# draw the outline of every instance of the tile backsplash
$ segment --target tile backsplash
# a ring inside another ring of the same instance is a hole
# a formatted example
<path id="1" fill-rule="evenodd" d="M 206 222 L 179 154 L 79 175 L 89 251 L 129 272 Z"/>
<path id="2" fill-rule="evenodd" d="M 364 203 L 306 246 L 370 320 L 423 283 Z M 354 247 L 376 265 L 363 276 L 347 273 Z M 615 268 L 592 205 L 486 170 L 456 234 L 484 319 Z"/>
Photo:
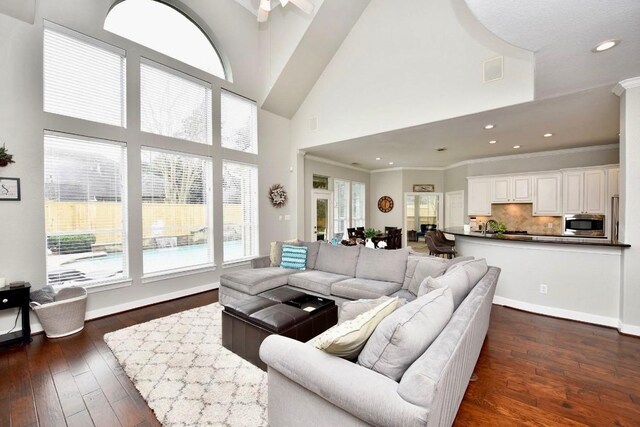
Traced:
<path id="1" fill-rule="evenodd" d="M 525 230 L 530 233 L 539 234 L 563 234 L 563 228 L 562 217 L 534 217 L 532 214 L 532 204 L 492 204 L 492 215 L 488 217 L 476 216 L 477 223 L 484 223 L 490 219 L 500 222 L 504 222 L 508 230 Z M 548 228 L 548 224 L 552 224 L 552 228 Z"/>

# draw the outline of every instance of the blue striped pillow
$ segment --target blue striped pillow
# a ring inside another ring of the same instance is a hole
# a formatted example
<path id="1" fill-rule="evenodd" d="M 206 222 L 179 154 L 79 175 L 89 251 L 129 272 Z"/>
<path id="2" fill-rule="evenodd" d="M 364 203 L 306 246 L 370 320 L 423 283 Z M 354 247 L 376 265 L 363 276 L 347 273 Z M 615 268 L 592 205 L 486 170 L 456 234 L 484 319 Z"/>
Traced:
<path id="1" fill-rule="evenodd" d="M 301 270 L 306 270 L 306 265 L 307 251 L 309 249 L 305 246 L 296 246 L 283 244 L 282 249 L 282 258 L 280 266 L 281 268 Z"/>

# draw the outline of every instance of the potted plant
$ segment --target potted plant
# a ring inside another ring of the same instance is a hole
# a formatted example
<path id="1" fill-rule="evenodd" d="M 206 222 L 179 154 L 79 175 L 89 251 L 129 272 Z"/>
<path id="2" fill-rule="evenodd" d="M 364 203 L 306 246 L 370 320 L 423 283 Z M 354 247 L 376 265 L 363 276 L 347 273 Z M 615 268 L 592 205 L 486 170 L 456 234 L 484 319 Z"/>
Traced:
<path id="1" fill-rule="evenodd" d="M 6 149 L 5 145 L 3 143 L 3 145 L 0 149 L 0 167 L 2 167 L 6 166 L 11 163 L 15 163 L 13 160 L 13 155 L 9 154 Z"/>
<path id="2" fill-rule="evenodd" d="M 364 231 L 364 235 L 366 239 L 366 241 L 365 246 L 371 248 L 375 248 L 375 245 L 371 239 L 378 234 L 378 231 L 374 228 L 366 228 Z"/>
<path id="3" fill-rule="evenodd" d="M 496 224 L 492 224 L 491 228 L 494 232 L 497 238 L 498 237 L 502 237 L 507 230 L 507 228 L 504 222 L 501 221 Z"/>

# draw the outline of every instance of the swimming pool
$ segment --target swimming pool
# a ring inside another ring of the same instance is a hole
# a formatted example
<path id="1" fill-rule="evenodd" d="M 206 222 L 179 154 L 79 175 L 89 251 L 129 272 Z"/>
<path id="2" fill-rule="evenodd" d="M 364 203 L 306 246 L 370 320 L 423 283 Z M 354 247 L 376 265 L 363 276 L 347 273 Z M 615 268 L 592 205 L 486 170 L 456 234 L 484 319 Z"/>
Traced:
<path id="1" fill-rule="evenodd" d="M 112 253 L 104 256 L 89 258 L 81 258 L 87 254 L 77 254 L 77 259 L 72 259 L 68 256 L 50 255 L 48 261 L 50 282 L 56 282 L 70 280 L 79 282 L 109 278 L 114 278 L 122 275 L 123 264 L 123 253 Z M 143 258 L 144 274 L 149 274 L 213 263 L 213 257 L 208 244 L 197 244 L 195 245 L 148 249 L 143 251 Z M 223 248 L 226 259 L 236 259 L 244 257 L 242 240 L 224 242 Z M 57 277 L 69 276 L 66 280 Z M 55 279 L 51 276 L 55 270 Z"/>

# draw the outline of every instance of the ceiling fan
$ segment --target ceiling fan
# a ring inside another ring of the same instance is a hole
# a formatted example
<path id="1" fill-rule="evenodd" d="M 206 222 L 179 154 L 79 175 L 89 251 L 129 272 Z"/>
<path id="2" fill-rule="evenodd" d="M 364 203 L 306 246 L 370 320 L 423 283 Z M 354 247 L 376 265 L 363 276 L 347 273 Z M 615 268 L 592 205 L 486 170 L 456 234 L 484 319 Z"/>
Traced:
<path id="1" fill-rule="evenodd" d="M 258 22 L 266 22 L 268 18 L 270 11 L 278 5 L 278 0 L 260 0 L 260 4 L 257 17 Z M 304 12 L 308 14 L 312 13 L 314 9 L 313 3 L 309 0 L 279 0 L 279 4 L 281 4 L 284 8 L 289 3 L 293 4 L 299 8 Z"/>

